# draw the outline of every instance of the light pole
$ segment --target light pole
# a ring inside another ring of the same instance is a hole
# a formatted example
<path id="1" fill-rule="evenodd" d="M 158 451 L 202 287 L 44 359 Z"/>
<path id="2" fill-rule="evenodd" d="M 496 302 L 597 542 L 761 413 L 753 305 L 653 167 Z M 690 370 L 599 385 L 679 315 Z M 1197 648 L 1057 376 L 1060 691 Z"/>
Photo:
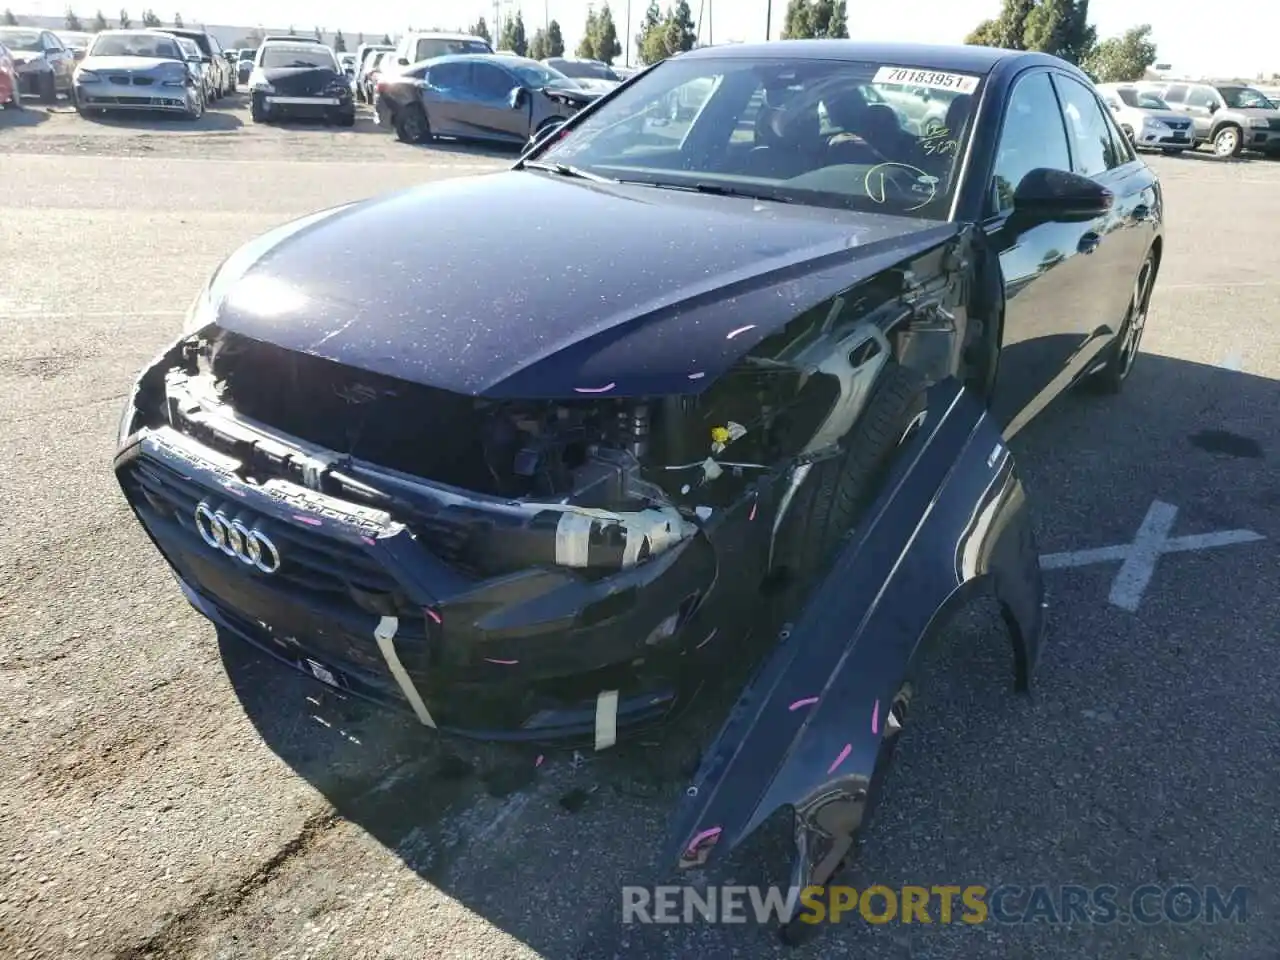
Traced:
<path id="1" fill-rule="evenodd" d="M 771 20 L 772 0 L 768 0 L 766 10 L 766 36 L 765 38 L 766 42 L 770 39 L 771 29 Z"/>
<path id="2" fill-rule="evenodd" d="M 630 56 L 633 39 L 631 33 L 631 17 L 632 11 L 631 4 L 631 0 L 627 0 L 626 7 L 626 29 L 624 55 L 624 66 L 629 68 L 630 64 Z"/>

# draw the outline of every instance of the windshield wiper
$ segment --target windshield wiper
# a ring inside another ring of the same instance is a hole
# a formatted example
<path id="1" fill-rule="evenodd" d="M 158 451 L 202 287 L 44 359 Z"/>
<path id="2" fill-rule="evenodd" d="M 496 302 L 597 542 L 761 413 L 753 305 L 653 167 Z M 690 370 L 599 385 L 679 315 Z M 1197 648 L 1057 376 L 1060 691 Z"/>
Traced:
<path id="1" fill-rule="evenodd" d="M 546 171 L 561 176 L 586 180 L 599 183 L 615 183 L 619 181 L 592 173 L 577 167 L 562 163 L 537 160 L 520 161 L 515 169 L 534 169 Z"/>
<path id="2" fill-rule="evenodd" d="M 720 196 L 736 197 L 783 204 L 794 202 L 790 198 L 767 194 L 739 188 L 704 182 L 683 183 L 631 180 L 622 180 L 623 183 L 648 186 L 660 189 L 680 190 Z"/>

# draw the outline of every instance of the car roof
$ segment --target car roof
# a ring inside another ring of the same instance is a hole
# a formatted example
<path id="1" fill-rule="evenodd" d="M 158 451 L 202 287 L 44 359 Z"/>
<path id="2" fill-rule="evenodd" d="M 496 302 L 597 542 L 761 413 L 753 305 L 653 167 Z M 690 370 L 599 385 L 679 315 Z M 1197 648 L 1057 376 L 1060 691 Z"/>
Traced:
<path id="1" fill-rule="evenodd" d="M 405 38 L 423 39 L 455 39 L 482 40 L 485 39 L 471 34 L 435 31 L 414 31 L 405 34 Z"/>
<path id="2" fill-rule="evenodd" d="M 263 42 L 286 42 L 308 44 L 319 44 L 323 42 L 315 38 L 295 35 L 269 35 L 263 38 Z"/>
<path id="3" fill-rule="evenodd" d="M 484 62 L 507 63 L 515 62 L 526 63 L 538 63 L 530 58 L 514 54 L 498 53 L 465 53 L 461 54 L 449 54 L 431 58 L 427 62 L 434 64 L 464 62 Z"/>
<path id="4" fill-rule="evenodd" d="M 758 58 L 790 60 L 841 60 L 882 63 L 887 65 L 926 66 L 934 69 L 967 73 L 987 74 L 1001 61 L 1016 59 L 1048 63 L 1057 59 L 1042 54 L 971 45 L 945 45 L 824 39 L 734 44 L 696 48 L 680 55 L 681 59 Z"/>
<path id="5" fill-rule="evenodd" d="M 190 38 L 207 35 L 207 31 L 187 28 L 169 27 L 150 27 L 145 28 L 145 32 L 163 33 Z M 135 31 L 125 31 L 128 32 L 137 32 Z"/>

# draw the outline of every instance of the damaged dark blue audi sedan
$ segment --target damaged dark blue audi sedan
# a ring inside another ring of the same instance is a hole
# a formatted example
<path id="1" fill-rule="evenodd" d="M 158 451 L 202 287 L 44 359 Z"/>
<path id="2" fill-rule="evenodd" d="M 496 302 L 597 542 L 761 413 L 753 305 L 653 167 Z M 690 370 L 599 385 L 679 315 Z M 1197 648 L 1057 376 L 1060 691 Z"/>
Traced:
<path id="1" fill-rule="evenodd" d="M 339 690 L 413 713 L 424 726 L 481 738 L 594 743 L 599 750 L 670 715 L 726 664 L 754 658 L 754 672 L 688 789 L 672 853 L 686 867 L 738 843 L 780 807 L 795 811 L 794 885 L 823 884 L 850 853 L 917 685 L 916 652 L 974 595 L 993 594 L 1006 615 L 1017 687 L 1029 685 L 1042 638 L 1043 592 L 1029 514 L 1006 441 L 1055 396 L 1078 383 L 1118 391 L 1133 367 L 1163 249 L 1162 192 L 1079 70 L 1049 55 L 980 48 L 795 41 L 700 49 L 655 65 L 539 139 L 507 172 L 438 183 L 309 215 L 244 246 L 223 263 L 192 304 L 184 333 L 140 375 L 121 419 L 115 469 L 127 499 L 193 605 L 218 626 Z"/>

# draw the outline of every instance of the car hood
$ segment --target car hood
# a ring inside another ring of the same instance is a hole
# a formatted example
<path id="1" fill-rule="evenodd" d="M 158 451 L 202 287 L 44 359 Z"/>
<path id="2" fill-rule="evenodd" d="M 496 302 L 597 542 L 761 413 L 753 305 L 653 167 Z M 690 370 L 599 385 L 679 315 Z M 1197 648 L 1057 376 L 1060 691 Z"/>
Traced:
<path id="1" fill-rule="evenodd" d="M 1139 108 L 1130 108 L 1140 115 L 1147 118 L 1165 123 L 1173 122 L 1180 125 L 1189 120 L 1189 116 L 1172 110 L 1149 109 Z"/>
<path id="2" fill-rule="evenodd" d="M 596 392 L 633 396 L 699 392 L 760 341 L 808 308 L 960 231 L 958 224 L 559 178 L 530 170 L 444 181 L 311 215 L 255 240 L 225 261 L 200 301 L 195 326 L 210 322 L 245 336 L 374 372 L 451 391 L 493 397 L 548 398 Z"/>
<path id="3" fill-rule="evenodd" d="M 261 70 L 262 75 L 280 94 L 301 96 L 319 94 L 329 86 L 335 78 L 341 78 L 343 74 L 328 67 L 293 67 L 289 68 L 273 68 Z"/>
<path id="4" fill-rule="evenodd" d="M 81 60 L 79 65 L 82 69 L 90 71 L 122 71 L 137 72 L 151 70 L 166 64 L 183 65 L 178 61 L 169 59 L 133 56 L 92 56 Z"/>
<path id="5" fill-rule="evenodd" d="M 611 91 L 618 86 L 621 82 L 600 78 L 577 78 L 574 82 L 583 90 L 593 92 L 602 95 Z"/>

